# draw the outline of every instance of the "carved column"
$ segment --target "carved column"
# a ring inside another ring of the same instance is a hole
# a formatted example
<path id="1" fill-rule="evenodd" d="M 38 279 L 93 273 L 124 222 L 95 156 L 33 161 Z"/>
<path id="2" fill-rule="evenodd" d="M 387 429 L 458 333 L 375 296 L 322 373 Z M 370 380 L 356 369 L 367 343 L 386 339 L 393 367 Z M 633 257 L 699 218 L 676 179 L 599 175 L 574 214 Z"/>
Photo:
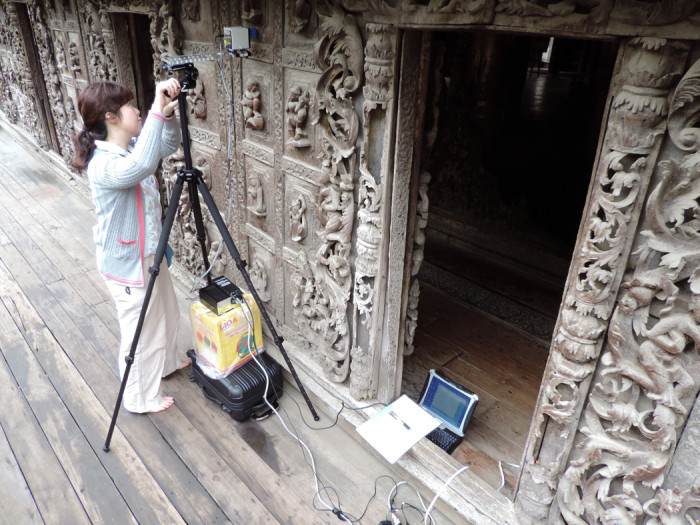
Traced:
<path id="1" fill-rule="evenodd" d="M 384 210 L 382 204 L 387 186 L 383 181 L 387 177 L 393 149 L 390 145 L 394 107 L 395 69 L 397 42 L 397 28 L 378 24 L 366 24 L 368 37 L 365 49 L 365 78 L 363 110 L 363 136 L 359 166 L 360 172 L 356 250 L 357 254 L 354 284 L 354 313 L 353 320 L 355 339 L 352 351 L 351 387 L 354 398 L 375 398 L 377 391 L 375 376 L 378 372 L 379 354 L 376 343 L 383 312 L 381 305 L 375 305 L 374 298 L 381 283 L 377 279 L 381 267 L 386 267 L 382 247 L 388 243 L 388 239 L 383 239 Z"/>
<path id="2" fill-rule="evenodd" d="M 547 518 L 561 477 L 565 470 L 578 425 L 622 279 L 646 193 L 659 151 L 668 113 L 667 98 L 682 73 L 689 46 L 682 43 L 660 39 L 633 38 L 623 47 L 617 75 L 612 85 L 623 84 L 613 98 L 605 140 L 600 153 L 590 194 L 569 275 L 564 300 L 555 331 L 549 357 L 523 458 L 523 469 L 516 498 L 516 504 L 524 522 L 538 523 Z"/>

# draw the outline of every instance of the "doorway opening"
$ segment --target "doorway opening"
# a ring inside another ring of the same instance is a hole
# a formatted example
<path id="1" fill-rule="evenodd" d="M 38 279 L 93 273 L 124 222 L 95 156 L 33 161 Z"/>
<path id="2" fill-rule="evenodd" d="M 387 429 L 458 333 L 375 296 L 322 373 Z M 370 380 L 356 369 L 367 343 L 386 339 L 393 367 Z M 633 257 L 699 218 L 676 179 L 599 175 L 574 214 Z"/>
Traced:
<path id="1" fill-rule="evenodd" d="M 429 212 L 425 231 L 424 260 L 417 278 L 420 287 L 413 347 L 404 358 L 402 392 L 416 399 L 429 369 L 434 368 L 478 394 L 480 399 L 461 446 L 452 454 L 493 488 L 512 492 L 519 465 L 532 417 L 591 178 L 618 43 L 484 32 L 433 34 L 432 55 L 433 80 L 427 96 L 427 112 L 421 168 L 423 187 L 416 193 L 428 196 Z"/>
<path id="2" fill-rule="evenodd" d="M 149 17 L 145 14 L 127 13 L 111 13 L 112 20 L 120 81 L 134 92 L 134 104 L 145 118 L 155 95 L 155 85 L 153 51 L 153 47 L 150 40 L 151 34 Z"/>

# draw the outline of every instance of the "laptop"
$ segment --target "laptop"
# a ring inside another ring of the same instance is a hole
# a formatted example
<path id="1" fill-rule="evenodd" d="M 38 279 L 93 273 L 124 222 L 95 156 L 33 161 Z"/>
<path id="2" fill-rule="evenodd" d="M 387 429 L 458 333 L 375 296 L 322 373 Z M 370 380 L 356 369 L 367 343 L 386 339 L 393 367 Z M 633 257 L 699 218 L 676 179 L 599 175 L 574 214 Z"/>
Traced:
<path id="1" fill-rule="evenodd" d="M 449 379 L 436 370 L 431 368 L 420 396 L 418 404 L 425 410 L 440 421 L 440 426 L 429 433 L 426 437 L 431 441 L 450 454 L 457 448 L 463 439 L 466 428 L 478 401 L 478 395 Z"/>

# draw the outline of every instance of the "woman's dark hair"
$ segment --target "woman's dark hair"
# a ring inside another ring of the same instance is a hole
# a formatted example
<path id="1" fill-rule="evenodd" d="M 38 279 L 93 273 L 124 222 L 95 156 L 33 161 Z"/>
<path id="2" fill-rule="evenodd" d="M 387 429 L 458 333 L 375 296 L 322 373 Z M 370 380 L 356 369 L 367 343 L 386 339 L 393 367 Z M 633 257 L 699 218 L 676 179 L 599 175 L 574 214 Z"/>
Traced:
<path id="1" fill-rule="evenodd" d="M 95 148 L 95 140 L 104 140 L 107 136 L 107 128 L 104 115 L 109 112 L 119 115 L 119 109 L 133 99 L 133 92 L 125 86 L 114 82 L 108 81 L 91 84 L 81 92 L 78 98 L 78 108 L 83 121 L 84 129 L 73 137 L 76 154 L 71 165 L 79 169 L 85 169 L 91 158 Z"/>

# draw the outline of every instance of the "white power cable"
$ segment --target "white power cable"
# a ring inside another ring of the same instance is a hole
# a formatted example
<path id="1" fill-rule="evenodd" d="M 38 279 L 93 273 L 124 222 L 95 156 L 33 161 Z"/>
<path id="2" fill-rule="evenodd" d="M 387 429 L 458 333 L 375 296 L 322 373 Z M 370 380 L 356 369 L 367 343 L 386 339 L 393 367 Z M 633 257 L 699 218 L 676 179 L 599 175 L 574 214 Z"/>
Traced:
<path id="1" fill-rule="evenodd" d="M 503 462 L 507 465 L 515 468 L 519 468 L 521 466 L 520 465 L 502 461 L 503 460 L 499 460 L 499 469 L 501 477 L 501 484 L 497 490 L 498 491 L 499 491 L 503 489 L 505 485 L 505 477 L 503 467 Z"/>
<path id="2" fill-rule="evenodd" d="M 463 466 L 455 472 L 452 475 L 443 485 L 437 493 L 426 510 L 424 518 L 422 523 L 426 523 L 427 518 L 429 517 L 432 524 L 433 519 L 430 513 L 440 495 L 447 486 L 452 482 L 455 477 L 465 470 L 469 468 L 468 466 Z"/>
<path id="3" fill-rule="evenodd" d="M 277 410 L 267 399 L 270 382 L 269 375 L 264 365 L 258 360 L 257 351 L 257 347 L 253 348 L 250 341 L 254 328 L 254 322 L 252 318 L 252 313 L 249 308 L 246 299 L 238 300 L 239 304 L 248 324 L 248 349 L 253 359 L 263 372 L 266 379 L 266 383 L 263 398 L 264 402 L 273 412 L 278 418 L 289 435 L 293 437 L 307 452 L 311 460 L 310 466 L 314 476 L 316 491 L 319 499 L 326 507 L 329 511 L 333 511 L 334 507 L 323 500 L 319 486 L 319 480 L 315 465 L 315 461 L 309 447 L 295 434 L 290 430 Z M 353 523 L 343 515 L 339 517 L 349 523 Z M 253 345 L 255 343 L 253 338 Z"/>

